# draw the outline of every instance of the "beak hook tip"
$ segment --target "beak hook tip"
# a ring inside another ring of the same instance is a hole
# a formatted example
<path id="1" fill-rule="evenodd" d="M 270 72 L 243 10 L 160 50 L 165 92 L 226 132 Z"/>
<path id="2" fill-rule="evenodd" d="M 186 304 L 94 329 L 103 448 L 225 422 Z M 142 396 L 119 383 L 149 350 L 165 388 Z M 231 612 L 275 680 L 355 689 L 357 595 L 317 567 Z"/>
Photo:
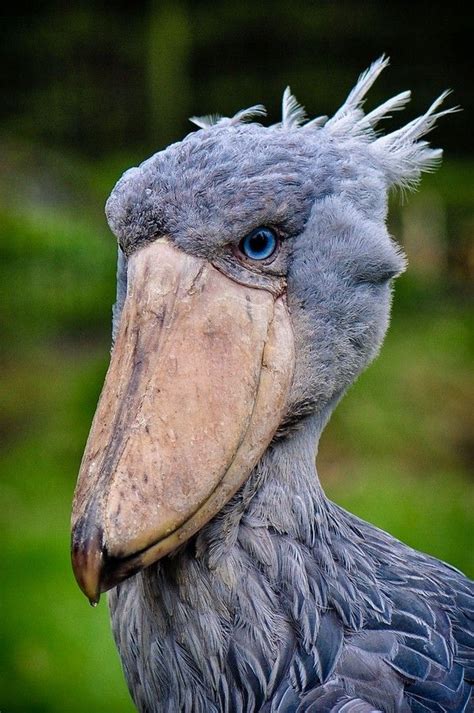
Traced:
<path id="1" fill-rule="evenodd" d="M 104 557 L 103 534 L 101 528 L 96 526 L 91 528 L 85 527 L 85 522 L 79 521 L 73 532 L 71 554 L 73 569 L 76 580 L 79 586 L 93 607 L 97 606 L 100 599 L 102 574 L 104 565 Z"/>

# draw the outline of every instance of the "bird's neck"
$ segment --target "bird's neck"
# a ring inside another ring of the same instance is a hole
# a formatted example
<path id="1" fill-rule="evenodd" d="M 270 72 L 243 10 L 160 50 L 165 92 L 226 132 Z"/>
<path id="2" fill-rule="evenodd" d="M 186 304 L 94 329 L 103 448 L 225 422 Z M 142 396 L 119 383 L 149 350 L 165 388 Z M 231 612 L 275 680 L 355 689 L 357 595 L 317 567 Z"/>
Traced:
<path id="1" fill-rule="evenodd" d="M 329 505 L 319 481 L 316 469 L 315 458 L 320 435 L 327 421 L 327 415 L 306 418 L 294 432 L 271 444 L 244 485 L 217 517 L 203 529 L 197 539 L 197 553 L 203 556 L 212 551 L 211 566 L 242 538 L 242 531 L 254 532 L 256 539 L 264 529 L 284 536 L 312 549 L 317 541 L 326 542 L 330 534 L 327 519 Z"/>
<path id="2" fill-rule="evenodd" d="M 246 517 L 264 519 L 269 527 L 277 532 L 286 534 L 300 543 L 313 546 L 317 538 L 325 538 L 327 534 L 324 526 L 328 503 L 318 477 L 315 461 L 320 436 L 327 419 L 319 416 L 313 416 L 306 419 L 295 432 L 271 445 L 257 466 L 250 481 L 250 486 L 255 482 L 255 495 L 250 501 L 246 510 Z M 313 529 L 319 527 L 319 534 Z"/>

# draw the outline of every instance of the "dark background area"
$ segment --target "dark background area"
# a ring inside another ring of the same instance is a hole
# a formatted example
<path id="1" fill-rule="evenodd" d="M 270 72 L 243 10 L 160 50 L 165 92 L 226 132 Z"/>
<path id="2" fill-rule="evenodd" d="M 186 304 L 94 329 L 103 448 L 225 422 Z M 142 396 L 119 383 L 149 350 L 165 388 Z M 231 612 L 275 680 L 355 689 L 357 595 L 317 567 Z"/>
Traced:
<path id="1" fill-rule="evenodd" d="M 472 463 L 474 452 L 472 409 L 472 278 L 474 270 L 474 186 L 472 18 L 457 4 L 418 2 L 218 2 L 146 2 L 17 3 L 3 16 L 0 29 L 0 322 L 0 439 L 2 556 L 1 560 L 0 707 L 2 711 L 119 713 L 132 710 L 110 633 L 105 602 L 92 611 L 75 584 L 69 562 L 69 511 L 77 470 L 108 360 L 111 307 L 114 298 L 115 244 L 103 218 L 104 201 L 118 177 L 127 168 L 194 129 L 186 117 L 217 112 L 225 115 L 262 101 L 267 106 L 270 122 L 279 121 L 282 92 L 288 83 L 311 117 L 336 111 L 362 70 L 384 52 L 392 62 L 369 94 L 368 108 L 405 89 L 413 89 L 413 103 L 385 126 L 387 131 L 419 115 L 446 88 L 454 89 L 446 104 L 462 106 L 463 112 L 444 118 L 429 139 L 446 150 L 442 169 L 424 179 L 420 190 L 402 201 L 400 194 L 393 194 L 389 227 L 409 255 L 409 271 L 397 281 L 392 325 L 381 355 L 342 402 L 323 438 L 317 462 L 322 480 L 331 498 L 411 544 L 474 574 Z"/>

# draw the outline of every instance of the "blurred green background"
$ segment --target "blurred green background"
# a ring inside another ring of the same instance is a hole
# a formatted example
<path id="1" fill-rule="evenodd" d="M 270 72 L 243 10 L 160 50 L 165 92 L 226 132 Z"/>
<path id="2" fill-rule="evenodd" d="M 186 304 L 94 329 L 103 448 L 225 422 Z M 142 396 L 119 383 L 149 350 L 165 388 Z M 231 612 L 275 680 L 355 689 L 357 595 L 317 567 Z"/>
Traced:
<path id="1" fill-rule="evenodd" d="M 401 195 L 392 196 L 391 229 L 408 253 L 411 268 L 397 283 L 392 327 L 381 355 L 341 404 L 322 440 L 319 465 L 322 481 L 333 499 L 414 546 L 447 560 L 474 576 L 472 461 L 474 450 L 472 412 L 472 297 L 474 202 L 472 20 L 445 3 L 313 2 L 188 2 L 165 3 L 18 3 L 1 22 L 0 197 L 1 440 L 1 573 L 0 711 L 123 713 L 132 710 L 109 629 L 106 602 L 93 611 L 75 585 L 69 562 L 69 512 L 76 474 L 108 360 L 111 308 L 114 299 L 115 245 L 102 216 L 105 199 L 121 172 L 192 129 L 185 117 L 213 112 L 229 113 L 261 101 L 268 106 L 271 121 L 278 121 L 281 93 L 288 83 L 311 115 L 334 112 L 363 68 L 385 51 L 393 63 L 370 93 L 370 106 L 408 87 L 414 90 L 414 100 L 401 122 L 415 117 L 447 86 L 455 90 L 450 103 L 462 105 L 464 112 L 445 118 L 431 140 L 446 149 L 445 165 L 402 205 Z"/>

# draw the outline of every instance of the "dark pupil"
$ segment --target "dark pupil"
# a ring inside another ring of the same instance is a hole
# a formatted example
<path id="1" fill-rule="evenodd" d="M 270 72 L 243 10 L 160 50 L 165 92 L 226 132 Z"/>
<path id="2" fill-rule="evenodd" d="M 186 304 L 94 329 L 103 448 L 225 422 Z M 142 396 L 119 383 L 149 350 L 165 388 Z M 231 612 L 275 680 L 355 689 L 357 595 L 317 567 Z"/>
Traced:
<path id="1" fill-rule="evenodd" d="M 250 247 L 253 252 L 257 253 L 266 251 L 268 247 L 269 240 L 269 236 L 262 232 L 261 232 L 254 235 L 250 240 Z"/>

